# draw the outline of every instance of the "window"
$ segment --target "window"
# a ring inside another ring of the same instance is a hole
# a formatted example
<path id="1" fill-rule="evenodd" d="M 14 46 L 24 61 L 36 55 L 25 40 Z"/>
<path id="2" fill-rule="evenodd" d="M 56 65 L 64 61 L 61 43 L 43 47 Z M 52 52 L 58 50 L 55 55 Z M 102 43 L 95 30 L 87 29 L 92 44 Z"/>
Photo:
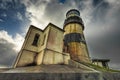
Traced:
<path id="1" fill-rule="evenodd" d="M 32 45 L 37 46 L 38 46 L 38 42 L 40 35 L 39 34 L 35 34 L 34 40 L 32 44 Z"/>

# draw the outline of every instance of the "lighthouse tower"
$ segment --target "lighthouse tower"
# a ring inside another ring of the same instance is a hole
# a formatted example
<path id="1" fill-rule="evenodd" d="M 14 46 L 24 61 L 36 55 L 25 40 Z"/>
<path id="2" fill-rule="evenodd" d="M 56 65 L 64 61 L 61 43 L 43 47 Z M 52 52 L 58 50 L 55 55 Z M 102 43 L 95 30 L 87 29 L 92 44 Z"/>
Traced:
<path id="1" fill-rule="evenodd" d="M 90 62 L 90 60 L 88 52 L 86 43 L 83 31 L 84 29 L 84 25 L 82 20 L 80 16 L 80 12 L 79 11 L 75 9 L 73 9 L 69 10 L 66 14 L 66 19 L 65 19 L 63 28 L 65 32 L 64 33 L 64 41 L 63 39 L 64 43 L 63 52 L 67 53 L 71 53 L 70 54 L 71 59 L 76 61 L 83 62 L 88 62 L 86 63 Z"/>

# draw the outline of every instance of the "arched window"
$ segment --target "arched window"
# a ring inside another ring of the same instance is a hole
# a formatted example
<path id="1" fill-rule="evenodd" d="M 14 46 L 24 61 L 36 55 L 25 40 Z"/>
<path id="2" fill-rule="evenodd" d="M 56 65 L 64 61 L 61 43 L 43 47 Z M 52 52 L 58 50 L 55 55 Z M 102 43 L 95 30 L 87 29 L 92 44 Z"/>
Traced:
<path id="1" fill-rule="evenodd" d="M 37 46 L 38 46 L 38 42 L 40 35 L 39 34 L 35 34 L 35 35 L 32 45 Z"/>

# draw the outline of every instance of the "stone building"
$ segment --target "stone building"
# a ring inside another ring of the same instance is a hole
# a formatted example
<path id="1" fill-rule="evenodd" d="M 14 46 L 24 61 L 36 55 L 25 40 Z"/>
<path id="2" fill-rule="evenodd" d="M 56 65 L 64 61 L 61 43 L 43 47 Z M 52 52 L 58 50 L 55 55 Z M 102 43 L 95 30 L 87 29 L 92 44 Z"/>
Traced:
<path id="1" fill-rule="evenodd" d="M 108 59 L 92 59 L 92 63 L 98 66 L 106 68 L 109 68 L 108 63 L 110 60 Z"/>
<path id="2" fill-rule="evenodd" d="M 69 59 L 70 57 L 68 53 L 64 53 L 62 52 L 63 50 L 62 51 L 63 43 L 63 35 L 64 31 L 61 29 L 57 27 L 51 23 L 49 23 L 47 27 L 43 30 L 37 28 L 31 25 L 25 38 L 25 40 L 20 52 L 19 52 L 15 65 L 16 67 L 25 66 L 33 65 L 48 64 L 62 64 L 67 63 L 67 60 L 64 59 Z"/>
<path id="3" fill-rule="evenodd" d="M 68 11 L 66 15 L 66 20 L 65 18 L 63 29 L 60 28 L 51 23 L 50 22 L 44 30 L 42 30 L 32 25 L 30 27 L 26 35 L 24 43 L 17 57 L 16 61 L 14 65 L 14 67 L 19 67 L 32 65 L 49 64 L 68 64 L 69 59 L 70 59 L 81 62 L 90 63 L 91 61 L 89 57 L 89 53 L 88 52 L 86 43 L 83 31 L 84 29 L 84 25 L 82 20 L 80 16 L 80 12 L 79 11 L 75 9 L 72 9 Z"/>

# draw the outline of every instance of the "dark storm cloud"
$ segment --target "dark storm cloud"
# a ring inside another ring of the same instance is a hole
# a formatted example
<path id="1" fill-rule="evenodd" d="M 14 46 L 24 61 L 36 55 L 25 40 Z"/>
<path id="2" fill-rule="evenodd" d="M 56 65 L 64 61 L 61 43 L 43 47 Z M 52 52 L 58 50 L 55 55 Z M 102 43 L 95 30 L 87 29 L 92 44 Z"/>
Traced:
<path id="1" fill-rule="evenodd" d="M 78 0 L 73 0 L 75 1 L 71 0 L 57 0 L 59 1 L 55 0 L 51 0 L 46 6 L 45 9 L 44 16 L 49 19 L 49 21 L 57 25 L 61 28 L 63 28 L 63 24 L 66 17 L 66 12 L 71 9 L 75 9 L 73 8 L 78 9 L 76 8 L 82 9 L 82 5 L 83 6 L 85 1 L 81 0 L 82 1 Z"/>
<path id="2" fill-rule="evenodd" d="M 11 67 L 11 65 L 12 65 L 17 54 L 13 49 L 14 45 L 15 44 L 10 43 L 7 41 L 3 39 L 0 39 L 0 57 L 1 55 L 0 62 L 0 68 L 2 66 Z"/>
<path id="3" fill-rule="evenodd" d="M 87 37 L 88 47 L 89 45 L 89 50 L 91 53 L 91 57 L 96 58 L 107 58 L 111 60 L 110 65 L 114 68 L 118 68 L 119 66 L 114 65 L 116 64 L 120 65 L 120 59 L 119 61 L 120 51 L 120 24 L 119 26 L 120 17 L 119 12 L 120 14 L 120 5 L 119 5 L 115 3 L 103 2 L 94 12 L 92 15 L 93 17 L 92 22 L 91 20 L 92 26 L 91 24 L 86 25 L 88 26 L 90 25 L 89 30 L 91 31 L 86 33 L 88 33 L 86 37 Z M 89 36 L 89 32 L 91 34 Z"/>
<path id="4" fill-rule="evenodd" d="M 65 17 L 65 15 L 62 15 L 66 13 L 63 13 L 67 11 L 65 9 L 64 11 L 64 6 L 63 5 L 65 4 L 61 4 L 61 5 L 56 1 L 48 3 L 45 9 L 45 15 L 44 13 L 45 17 L 49 18 L 51 22 L 57 25 L 58 23 L 60 28 L 61 27 L 62 29 L 62 25 L 59 24 L 63 24 Z M 51 4 L 54 3 L 54 5 Z M 59 12 L 59 13 L 58 14 L 58 12 Z"/>

